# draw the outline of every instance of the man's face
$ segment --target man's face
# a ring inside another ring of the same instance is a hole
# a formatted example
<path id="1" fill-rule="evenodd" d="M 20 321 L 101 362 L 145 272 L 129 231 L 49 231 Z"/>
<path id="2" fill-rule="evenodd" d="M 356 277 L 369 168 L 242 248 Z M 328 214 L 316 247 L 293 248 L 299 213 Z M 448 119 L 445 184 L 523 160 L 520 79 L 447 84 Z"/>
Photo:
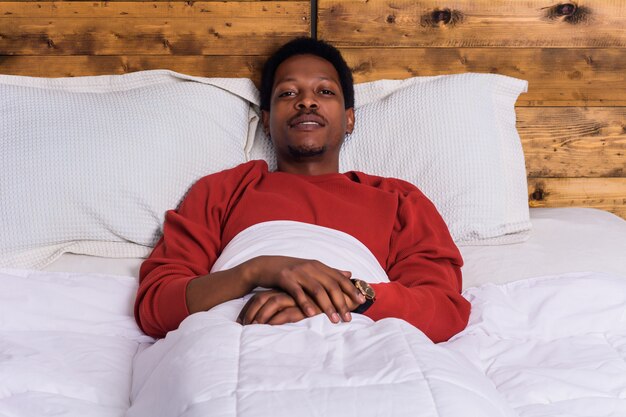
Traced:
<path id="1" fill-rule="evenodd" d="M 296 55 L 284 61 L 276 70 L 269 113 L 263 111 L 263 122 L 266 133 L 270 133 L 279 161 L 308 160 L 312 158 L 338 158 L 339 150 L 343 141 L 345 134 L 351 132 L 354 124 L 354 113 L 352 108 L 345 110 L 344 99 L 338 73 L 330 62 L 313 55 Z"/>

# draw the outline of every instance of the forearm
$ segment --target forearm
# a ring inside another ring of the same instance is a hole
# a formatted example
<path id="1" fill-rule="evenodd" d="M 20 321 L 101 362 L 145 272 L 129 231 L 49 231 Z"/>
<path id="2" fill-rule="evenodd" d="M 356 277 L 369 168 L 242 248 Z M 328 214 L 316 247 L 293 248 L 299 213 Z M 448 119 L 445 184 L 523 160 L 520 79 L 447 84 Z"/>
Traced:
<path id="1" fill-rule="evenodd" d="M 136 316 L 140 325 L 145 332 L 156 337 L 162 337 L 169 331 L 177 328 L 182 321 L 190 314 L 202 311 L 206 311 L 219 304 L 242 297 L 259 287 L 279 289 L 289 293 L 306 316 L 312 316 L 322 311 L 334 322 L 342 320 L 349 321 L 349 313 L 352 305 L 362 303 L 360 294 L 348 279 L 349 273 L 335 270 L 316 261 L 277 256 L 261 256 L 245 262 L 231 269 L 208 274 L 190 269 L 194 264 L 184 266 L 165 264 L 157 258 L 144 263 L 145 268 L 136 303 Z"/>
<path id="2" fill-rule="evenodd" d="M 376 302 L 364 313 L 375 321 L 383 318 L 392 317 L 403 319 L 421 330 L 435 343 L 445 341 L 465 328 L 469 317 L 470 309 L 470 303 L 456 290 L 429 285 L 406 287 L 396 282 L 372 285 L 377 293 Z"/>
<path id="3" fill-rule="evenodd" d="M 187 308 L 190 314 L 202 311 L 206 311 L 219 304 L 235 299 L 243 297 L 249 293 L 257 286 L 254 278 L 256 274 L 254 270 L 254 261 L 252 260 L 230 269 L 209 274 L 197 277 L 190 281 L 187 287 L 186 296 L 186 300 Z"/>
<path id="4" fill-rule="evenodd" d="M 178 265 L 161 265 L 153 269 L 149 260 L 146 264 L 146 270 L 140 285 L 135 306 L 135 315 L 140 326 L 146 333 L 154 337 L 164 337 L 166 333 L 177 328 L 188 315 L 200 311 L 205 311 L 221 303 L 244 296 L 254 289 L 255 285 L 247 280 L 249 272 L 244 265 L 228 270 L 204 275 L 200 270 L 191 270 Z"/>

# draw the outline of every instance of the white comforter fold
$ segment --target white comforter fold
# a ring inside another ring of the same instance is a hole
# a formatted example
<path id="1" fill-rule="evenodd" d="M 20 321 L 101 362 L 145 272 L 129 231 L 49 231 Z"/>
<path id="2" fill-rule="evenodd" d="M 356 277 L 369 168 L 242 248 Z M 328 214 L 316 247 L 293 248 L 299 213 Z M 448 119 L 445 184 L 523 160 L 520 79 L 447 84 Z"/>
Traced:
<path id="1" fill-rule="evenodd" d="M 514 415 L 489 381 L 460 354 L 433 344 L 422 333 L 401 320 L 387 319 L 375 323 L 361 315 L 349 324 L 334 325 L 322 315 L 298 323 L 281 326 L 258 325 L 243 327 L 216 314 L 209 312 L 195 315 L 185 321 L 180 329 L 138 355 L 136 359 L 131 409 L 127 416 L 167 415 L 172 416 L 355 416 L 359 415 L 384 416 L 455 416 L 464 415 L 501 416 Z M 167 398 L 156 394 L 167 392 Z"/>
<path id="2" fill-rule="evenodd" d="M 132 304 L 138 284 L 134 278 L 93 274 L 89 275 L 10 270 L 0 270 L 0 416 L 38 417 L 49 416 L 98 416 L 123 416 L 129 405 L 132 362 L 139 346 L 154 341 L 139 330 L 132 316 Z"/>
<path id="3" fill-rule="evenodd" d="M 231 315 L 245 303 L 243 299 L 187 318 L 180 328 L 136 356 L 130 417 L 154 415 L 181 416 L 438 416 L 612 416 L 626 416 L 626 282 L 624 278 L 592 273 L 583 273 L 531 279 L 501 286 L 491 285 L 466 291 L 474 307 L 469 328 L 448 342 L 435 345 L 418 330 L 401 320 L 387 319 L 375 323 L 357 314 L 352 322 L 333 325 L 322 315 L 298 323 L 280 326 L 256 325 L 243 327 L 233 322 Z"/>
<path id="4" fill-rule="evenodd" d="M 461 353 L 478 366 L 497 388 L 503 398 L 522 416 L 578 416 L 583 417 L 626 416 L 626 278 L 598 273 L 578 273 L 524 280 L 504 285 L 488 285 L 467 290 L 464 295 L 472 302 L 473 310 L 468 328 L 443 346 Z"/>

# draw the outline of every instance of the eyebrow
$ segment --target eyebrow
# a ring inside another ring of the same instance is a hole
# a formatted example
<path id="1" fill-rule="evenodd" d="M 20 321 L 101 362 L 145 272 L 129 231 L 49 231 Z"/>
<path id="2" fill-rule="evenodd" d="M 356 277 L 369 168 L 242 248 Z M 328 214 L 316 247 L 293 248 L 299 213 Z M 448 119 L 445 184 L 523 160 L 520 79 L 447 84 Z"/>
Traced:
<path id="1" fill-rule="evenodd" d="M 298 79 L 291 77 L 287 77 L 276 82 L 276 85 L 286 82 L 298 81 L 296 80 Z M 329 81 L 336 83 L 338 83 L 337 81 L 331 78 L 327 77 L 319 76 L 321 77 L 317 77 L 318 80 L 322 80 Z"/>

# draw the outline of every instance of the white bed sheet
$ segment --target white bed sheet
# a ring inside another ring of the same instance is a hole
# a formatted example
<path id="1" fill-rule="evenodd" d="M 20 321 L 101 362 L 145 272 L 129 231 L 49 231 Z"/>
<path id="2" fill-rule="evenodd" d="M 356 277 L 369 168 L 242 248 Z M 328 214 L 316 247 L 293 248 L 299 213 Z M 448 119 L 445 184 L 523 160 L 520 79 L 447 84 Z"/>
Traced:
<path id="1" fill-rule="evenodd" d="M 532 229 L 529 239 L 525 242 L 517 244 L 490 246 L 464 246 L 460 248 L 464 258 L 463 277 L 464 289 L 488 283 L 505 283 L 542 275 L 552 275 L 575 272 L 588 271 L 611 273 L 626 277 L 626 221 L 612 214 L 601 210 L 581 208 L 539 208 L 530 210 Z M 133 258 L 112 259 L 81 255 L 66 254 L 43 270 L 48 271 L 75 272 L 94 272 L 137 277 L 143 259 Z"/>
<path id="2" fill-rule="evenodd" d="M 494 246 L 468 246 L 460 248 L 465 261 L 463 271 L 464 289 L 488 283 L 505 283 L 538 276 L 588 271 L 610 273 L 626 277 L 626 221 L 611 213 L 601 210 L 585 208 L 539 208 L 530 210 L 532 226 L 530 238 L 526 242 L 518 244 Z"/>

